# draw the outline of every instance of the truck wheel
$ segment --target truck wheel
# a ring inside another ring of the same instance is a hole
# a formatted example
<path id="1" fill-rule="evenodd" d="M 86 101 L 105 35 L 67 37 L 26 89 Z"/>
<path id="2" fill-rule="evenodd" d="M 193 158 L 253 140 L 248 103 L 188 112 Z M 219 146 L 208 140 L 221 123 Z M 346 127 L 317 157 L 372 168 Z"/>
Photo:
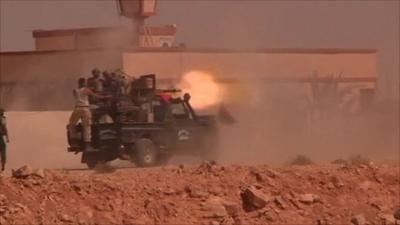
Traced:
<path id="1" fill-rule="evenodd" d="M 85 165 L 87 165 L 89 169 L 94 169 L 98 161 L 97 156 L 98 155 L 87 153 L 83 153 L 82 158 L 82 162 L 87 164 Z"/>
<path id="2" fill-rule="evenodd" d="M 87 165 L 89 169 L 94 169 L 97 164 L 97 161 L 95 160 L 89 160 L 86 162 L 86 166 Z"/>
<path id="3" fill-rule="evenodd" d="M 136 159 L 135 161 L 139 167 L 148 167 L 155 166 L 158 162 L 158 156 L 156 147 L 154 144 L 152 140 L 144 138 L 137 140 L 135 144 L 136 146 Z"/>

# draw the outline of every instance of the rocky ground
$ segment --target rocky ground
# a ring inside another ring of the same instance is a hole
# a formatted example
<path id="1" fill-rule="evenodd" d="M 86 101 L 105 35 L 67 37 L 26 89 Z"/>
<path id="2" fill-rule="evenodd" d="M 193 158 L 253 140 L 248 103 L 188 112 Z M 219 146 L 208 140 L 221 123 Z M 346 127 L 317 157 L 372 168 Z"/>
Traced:
<path id="1" fill-rule="evenodd" d="M 204 163 L 197 166 L 171 166 L 159 168 L 139 169 L 134 168 L 111 171 L 98 169 L 97 171 L 68 171 L 36 170 L 26 167 L 18 171 L 14 171 L 13 176 L 3 176 L 0 180 L 0 224 L 203 224 L 207 225 L 230 224 L 353 224 L 400 224 L 400 203 L 399 166 L 350 165 L 314 165 L 277 167 L 261 166 L 222 166 L 209 163 Z"/>

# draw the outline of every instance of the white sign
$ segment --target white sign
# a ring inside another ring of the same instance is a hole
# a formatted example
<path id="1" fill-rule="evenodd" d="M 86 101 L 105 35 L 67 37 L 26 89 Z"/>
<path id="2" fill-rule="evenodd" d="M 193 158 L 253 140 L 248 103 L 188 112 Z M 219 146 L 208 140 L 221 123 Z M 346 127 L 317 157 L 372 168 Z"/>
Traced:
<path id="1" fill-rule="evenodd" d="M 186 130 L 179 130 L 178 133 L 178 140 L 187 140 L 189 139 L 189 135 L 190 133 Z"/>

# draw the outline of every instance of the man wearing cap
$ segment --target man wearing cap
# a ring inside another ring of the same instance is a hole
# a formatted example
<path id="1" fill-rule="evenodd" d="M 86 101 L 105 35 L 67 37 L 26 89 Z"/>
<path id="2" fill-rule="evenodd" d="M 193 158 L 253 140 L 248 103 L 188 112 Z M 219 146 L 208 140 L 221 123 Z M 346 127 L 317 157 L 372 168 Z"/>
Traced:
<path id="1" fill-rule="evenodd" d="M 3 171 L 5 170 L 6 158 L 6 141 L 8 144 L 9 140 L 8 132 L 7 128 L 6 123 L 6 118 L 4 115 L 4 109 L 0 108 L 0 151 L 1 167 L 1 171 Z"/>

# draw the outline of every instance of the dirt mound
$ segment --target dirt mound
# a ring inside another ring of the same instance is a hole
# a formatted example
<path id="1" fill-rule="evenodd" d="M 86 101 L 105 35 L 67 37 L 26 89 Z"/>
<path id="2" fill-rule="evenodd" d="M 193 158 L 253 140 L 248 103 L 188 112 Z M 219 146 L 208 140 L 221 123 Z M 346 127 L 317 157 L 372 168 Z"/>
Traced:
<path id="1" fill-rule="evenodd" d="M 112 173 L 96 173 L 92 171 L 60 171 L 42 170 L 39 177 L 32 172 L 22 177 L 3 177 L 0 181 L 0 224 L 207 224 L 348 224 L 352 223 L 395 224 L 394 212 L 399 208 L 399 167 L 366 165 L 354 166 L 333 165 L 321 166 L 312 165 L 306 166 L 290 166 L 273 168 L 268 166 L 249 167 L 245 166 L 222 166 L 204 163 L 199 166 L 176 166 L 146 169 L 120 169 Z"/>

